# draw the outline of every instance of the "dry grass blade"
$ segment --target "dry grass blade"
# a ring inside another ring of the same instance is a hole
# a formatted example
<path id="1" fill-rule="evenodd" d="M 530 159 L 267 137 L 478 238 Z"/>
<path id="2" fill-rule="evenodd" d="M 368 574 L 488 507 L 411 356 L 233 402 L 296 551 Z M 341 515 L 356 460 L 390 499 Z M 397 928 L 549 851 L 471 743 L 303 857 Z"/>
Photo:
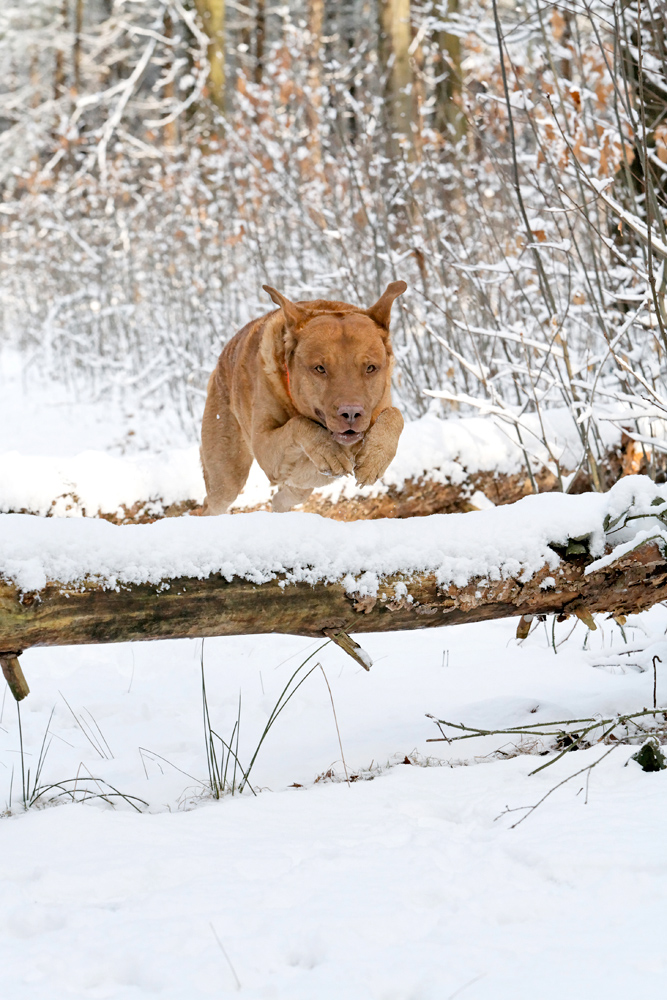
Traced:
<path id="1" fill-rule="evenodd" d="M 319 646 L 296 668 L 283 689 L 271 713 L 259 740 L 239 788 L 241 792 L 248 782 L 251 771 L 255 763 L 260 749 L 277 718 L 301 686 L 318 666 L 316 663 L 293 687 L 294 681 L 306 665 L 324 648 L 332 641 L 328 640 Z"/>
<path id="2" fill-rule="evenodd" d="M 343 749 L 342 743 L 333 696 L 326 674 L 320 662 L 318 665 L 324 678 L 330 698 L 332 709 L 341 755 L 343 765 L 347 784 L 350 788 L 350 782 L 348 770 Z"/>
<path id="3" fill-rule="evenodd" d="M 148 809 L 148 802 L 136 796 L 121 792 L 114 786 L 102 779 L 94 777 L 84 778 L 77 776 L 76 778 L 66 779 L 35 788 L 28 804 L 33 806 L 55 789 L 60 790 L 50 798 L 55 799 L 65 797 L 74 802 L 84 802 L 96 799 L 102 800 L 113 806 L 112 799 L 119 799 L 125 802 L 137 812 L 142 812 L 140 805 Z M 97 791 L 87 786 L 87 782 L 97 786 Z"/>

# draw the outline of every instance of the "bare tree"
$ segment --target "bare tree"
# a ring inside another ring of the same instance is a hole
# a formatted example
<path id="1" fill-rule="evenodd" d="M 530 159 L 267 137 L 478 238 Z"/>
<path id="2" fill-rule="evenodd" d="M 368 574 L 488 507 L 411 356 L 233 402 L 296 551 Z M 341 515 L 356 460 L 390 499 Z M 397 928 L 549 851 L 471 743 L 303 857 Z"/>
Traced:
<path id="1" fill-rule="evenodd" d="M 266 17 L 265 0 L 256 0 L 255 31 L 255 56 L 254 79 L 256 84 L 261 84 L 262 80 L 264 65 L 266 26 Z"/>
<path id="2" fill-rule="evenodd" d="M 197 9 L 202 21 L 204 29 L 209 39 L 208 52 L 209 69 L 208 84 L 208 95 L 214 105 L 221 111 L 225 111 L 226 97 L 225 89 L 226 83 L 225 45 L 225 0 L 195 0 Z"/>
<path id="3" fill-rule="evenodd" d="M 396 132 L 412 139 L 413 104 L 412 89 L 413 77 L 409 51 L 412 40 L 411 17 L 411 0 L 380 0 L 379 8 L 380 18 L 380 44 L 379 49 L 381 64 L 386 73 L 386 88 L 389 125 Z"/>
<path id="4" fill-rule="evenodd" d="M 435 90 L 436 109 L 435 120 L 436 128 L 451 141 L 455 143 L 466 133 L 466 120 L 461 106 L 462 94 L 461 37 L 451 30 L 448 25 L 437 32 L 437 43 L 439 59 L 437 65 L 438 75 Z M 442 14 L 446 21 L 453 15 L 459 15 L 459 0 L 442 0 Z"/>
<path id="5" fill-rule="evenodd" d="M 308 11 L 308 30 L 309 34 L 308 45 L 308 99 L 307 112 L 309 127 L 308 144 L 313 161 L 319 163 L 321 157 L 320 148 L 320 124 L 322 103 L 321 80 L 321 57 L 322 35 L 324 19 L 324 0 L 309 0 Z"/>
<path id="6" fill-rule="evenodd" d="M 72 53 L 73 65 L 73 81 L 75 90 L 77 94 L 81 91 L 81 40 L 83 25 L 84 0 L 74 0 L 74 36 Z"/>

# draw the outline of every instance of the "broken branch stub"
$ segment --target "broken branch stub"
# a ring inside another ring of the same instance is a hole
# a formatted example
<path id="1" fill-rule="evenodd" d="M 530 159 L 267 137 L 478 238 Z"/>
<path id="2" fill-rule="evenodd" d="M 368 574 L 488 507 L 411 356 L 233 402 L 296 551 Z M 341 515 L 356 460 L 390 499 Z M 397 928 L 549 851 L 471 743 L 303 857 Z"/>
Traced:
<path id="1" fill-rule="evenodd" d="M 372 665 L 372 660 L 370 656 L 359 644 L 343 631 L 330 628 L 325 628 L 321 631 L 327 636 L 368 672 Z"/>
<path id="2" fill-rule="evenodd" d="M 19 660 L 20 651 L 14 651 L 10 652 L 0 652 L 0 665 L 3 674 L 12 694 L 17 702 L 21 701 L 29 694 L 30 690 L 22 670 Z"/>

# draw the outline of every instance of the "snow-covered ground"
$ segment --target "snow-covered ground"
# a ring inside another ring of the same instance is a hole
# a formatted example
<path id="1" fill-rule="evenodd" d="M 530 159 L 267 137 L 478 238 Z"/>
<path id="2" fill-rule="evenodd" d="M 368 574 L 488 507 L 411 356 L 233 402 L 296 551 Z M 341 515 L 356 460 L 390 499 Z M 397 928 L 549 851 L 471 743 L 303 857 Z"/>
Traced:
<path id="1" fill-rule="evenodd" d="M 198 641 L 32 650 L 22 657 L 32 692 L 21 708 L 24 745 L 33 769 L 47 724 L 52 734 L 42 781 L 94 777 L 149 803 L 144 815 L 121 803 L 114 812 L 99 801 L 21 812 L 16 707 L 7 697 L 0 725 L 3 796 L 7 802 L 13 769 L 13 816 L 0 821 L 3 995 L 10 997 L 225 997 L 239 990 L 248 997 L 442 1000 L 462 989 L 477 1000 L 560 999 L 564 995 L 625 997 L 633 990 L 658 996 L 664 983 L 663 913 L 667 879 L 664 842 L 666 773 L 644 774 L 622 746 L 590 774 L 563 786 L 515 830 L 503 809 L 531 805 L 560 780 L 602 755 L 601 748 L 578 752 L 536 776 L 527 776 L 544 758 L 484 759 L 495 748 L 512 749 L 507 736 L 461 744 L 426 743 L 437 731 L 424 712 L 487 727 L 627 710 L 650 703 L 653 673 L 623 663 L 649 665 L 649 656 L 611 655 L 612 627 L 606 628 L 606 649 L 583 652 L 584 626 L 554 655 L 541 628 L 521 647 L 513 640 L 513 622 L 362 638 L 375 663 L 369 675 L 331 646 L 317 654 L 331 686 L 348 771 L 374 780 L 316 781 L 331 768 L 341 780 L 343 768 L 327 687 L 319 669 L 311 675 L 269 732 L 252 777 L 259 792 L 212 801 L 205 797 L 206 772 Z M 250 637 L 204 641 L 204 661 L 211 725 L 229 740 L 241 701 L 240 759 L 245 766 L 289 674 L 317 645 L 295 637 Z M 642 625 L 662 636 L 667 616 L 661 610 L 642 617 Z M 400 764 L 406 755 L 433 759 L 429 767 Z M 667 677 L 660 673 L 658 697 L 667 698 Z M 629 631 L 630 649 L 643 638 L 640 630 Z M 667 653 L 662 639 L 650 653 Z"/>
<path id="2" fill-rule="evenodd" d="M 8 693 L 0 705 L 0 800 L 9 810 L 0 821 L 0 903 L 2 995 L 21 1000 L 227 997 L 286 1000 L 561 1000 L 565 996 L 624 998 L 633 993 L 660 995 L 667 970 L 663 938 L 667 867 L 664 843 L 667 772 L 644 773 L 621 745 L 593 770 L 563 785 L 517 827 L 515 808 L 532 805 L 560 781 L 603 756 L 603 746 L 576 752 L 536 775 L 528 774 L 548 758 L 514 753 L 511 739 L 498 736 L 452 744 L 426 742 L 439 733 L 426 714 L 489 728 L 628 711 L 653 703 L 652 655 L 657 655 L 657 703 L 667 703 L 667 612 L 661 607 L 630 620 L 624 637 L 612 621 L 590 634 L 581 622 L 554 653 L 550 623 L 538 625 L 523 644 L 514 640 L 515 621 L 362 637 L 375 665 L 368 674 L 329 644 L 309 664 L 321 663 L 287 704 L 260 749 L 248 791 L 216 801 L 208 795 L 201 685 L 202 658 L 211 727 L 227 741 L 240 717 L 239 761 L 246 767 L 290 674 L 321 644 L 297 637 L 267 636 L 28 650 L 21 659 L 32 691 L 20 710 L 26 776 L 22 775 L 17 707 Z M 55 410 L 51 390 L 20 392 L 14 380 L 15 406 L 3 409 L 0 450 L 62 458 L 85 448 L 117 454 L 122 419 L 102 405 L 83 411 L 63 395 Z M 101 800 L 22 810 L 23 778 L 31 791 L 46 730 L 41 784 L 116 791 L 143 800 L 138 813 L 125 799 Z M 57 411 L 79 413 L 79 419 L 41 433 Z M 573 625 L 570 620 L 556 626 L 555 641 L 565 640 Z M 325 676 L 331 688 L 345 766 Z M 151 429 L 136 430 L 151 445 Z"/>

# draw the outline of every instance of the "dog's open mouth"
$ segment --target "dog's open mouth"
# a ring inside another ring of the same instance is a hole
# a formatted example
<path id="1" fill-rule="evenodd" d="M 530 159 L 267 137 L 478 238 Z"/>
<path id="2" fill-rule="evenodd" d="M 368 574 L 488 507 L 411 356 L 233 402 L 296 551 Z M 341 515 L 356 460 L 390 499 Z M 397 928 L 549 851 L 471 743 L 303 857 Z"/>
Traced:
<path id="1" fill-rule="evenodd" d="M 332 436 L 337 443 L 344 445 L 350 445 L 355 444 L 362 440 L 365 435 L 361 432 L 355 431 L 351 428 L 343 432 L 332 432 Z"/>

